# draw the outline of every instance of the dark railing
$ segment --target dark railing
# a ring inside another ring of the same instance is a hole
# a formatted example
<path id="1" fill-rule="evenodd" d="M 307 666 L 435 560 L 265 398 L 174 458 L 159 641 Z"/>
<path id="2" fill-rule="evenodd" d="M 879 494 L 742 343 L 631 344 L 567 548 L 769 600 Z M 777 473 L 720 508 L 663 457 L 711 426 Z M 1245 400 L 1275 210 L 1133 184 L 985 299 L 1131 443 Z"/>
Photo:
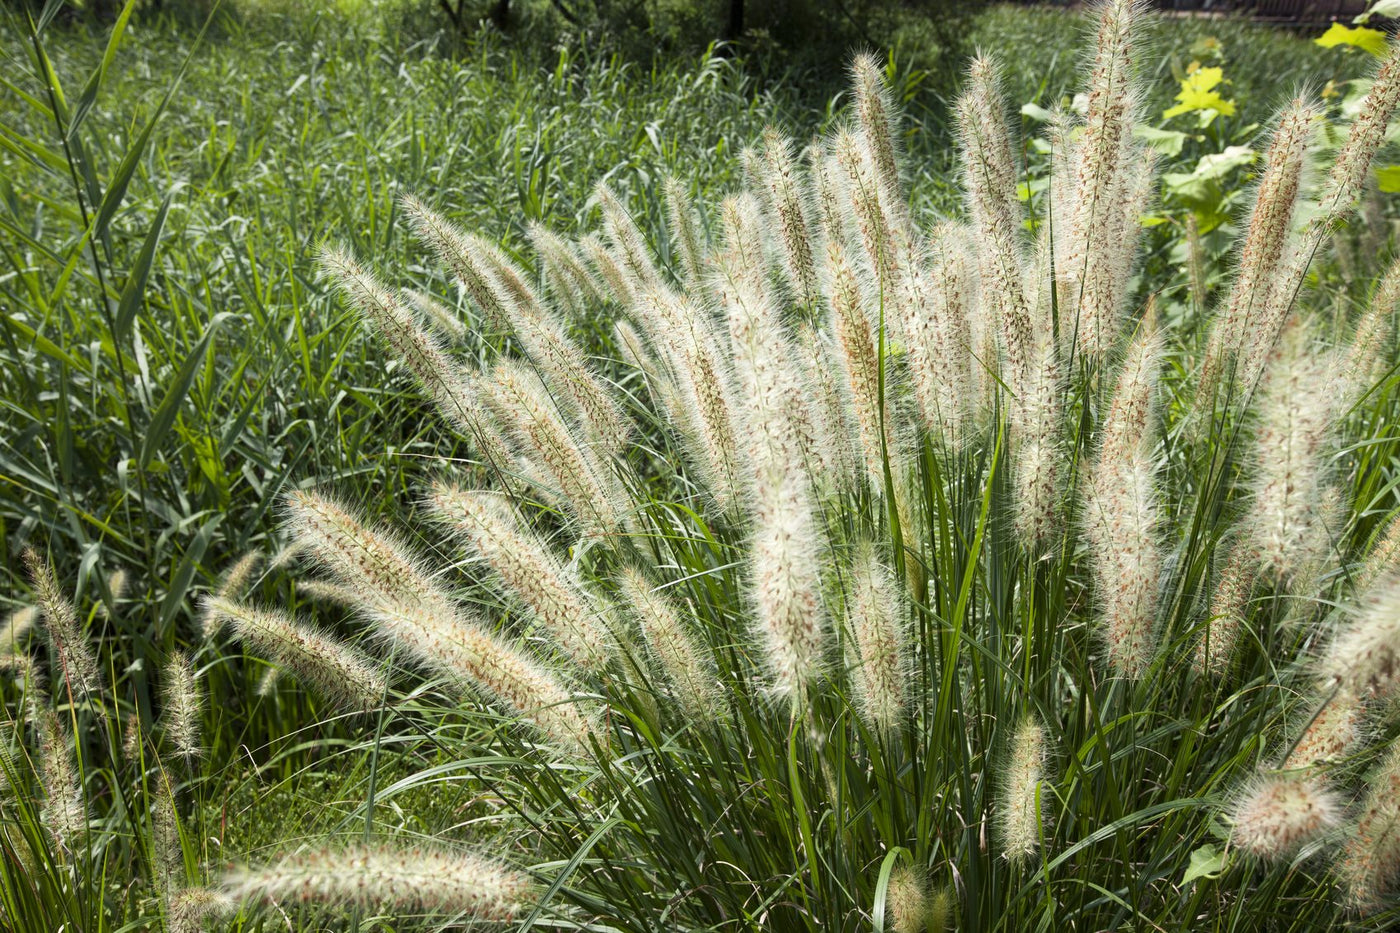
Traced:
<path id="1" fill-rule="evenodd" d="M 1308 23 L 1348 20 L 1365 10 L 1368 4 L 1365 0 L 1154 0 L 1153 6 L 1165 11 L 1210 13 L 1214 12 L 1244 15 L 1259 19 L 1281 22 Z"/>

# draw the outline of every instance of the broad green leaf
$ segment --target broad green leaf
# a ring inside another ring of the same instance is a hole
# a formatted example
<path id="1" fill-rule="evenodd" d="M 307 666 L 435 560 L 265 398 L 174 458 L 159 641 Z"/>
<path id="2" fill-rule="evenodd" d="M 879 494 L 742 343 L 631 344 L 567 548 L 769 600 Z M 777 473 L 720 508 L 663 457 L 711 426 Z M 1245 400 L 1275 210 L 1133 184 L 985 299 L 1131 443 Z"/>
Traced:
<path id="1" fill-rule="evenodd" d="M 167 195 L 160 207 L 127 279 L 120 297 L 114 327 L 114 339 L 120 340 L 128 333 L 135 316 L 141 305 L 147 281 L 164 225 L 170 203 L 171 196 Z"/>
<path id="2" fill-rule="evenodd" d="M 1032 102 L 1028 102 L 1023 104 L 1020 110 L 1021 114 L 1034 120 L 1041 122 L 1048 122 L 1053 118 L 1053 114 L 1048 110 Z"/>
<path id="3" fill-rule="evenodd" d="M 1213 111 L 1225 117 L 1235 114 L 1235 104 L 1231 101 L 1224 99 L 1216 88 L 1223 80 L 1223 70 L 1218 67 L 1202 67 L 1187 75 L 1181 82 L 1181 89 L 1175 97 L 1179 104 L 1163 112 L 1163 119 L 1170 119 L 1175 116 L 1196 111 Z"/>
<path id="4" fill-rule="evenodd" d="M 135 4 L 135 0 L 128 0 L 111 29 L 106 47 L 98 66 L 94 70 L 80 95 L 78 102 L 75 106 L 67 132 L 70 136 L 83 121 L 95 101 L 105 79 L 107 71 L 115 57 L 116 52 Z"/>
<path id="5" fill-rule="evenodd" d="M 1189 864 L 1185 872 L 1181 884 L 1185 885 L 1199 878 L 1215 878 L 1223 871 L 1227 864 L 1227 858 L 1224 851 L 1211 844 L 1207 844 L 1198 848 L 1191 853 Z"/>
<path id="6" fill-rule="evenodd" d="M 1133 136 L 1143 140 L 1154 150 L 1168 157 L 1178 156 L 1182 151 L 1189 134 L 1180 131 L 1168 130 L 1146 125 L 1135 126 L 1132 132 Z"/>
<path id="7" fill-rule="evenodd" d="M 199 565 L 215 532 L 225 517 L 221 514 L 215 514 L 204 522 L 184 554 L 162 602 L 160 613 L 160 623 L 162 630 L 169 624 L 183 603 L 196 574 Z"/>
<path id="8" fill-rule="evenodd" d="M 1351 28 L 1335 21 L 1325 33 L 1314 40 L 1317 45 L 1327 48 L 1342 46 L 1352 46 L 1360 48 L 1376 56 L 1383 56 L 1388 48 L 1385 34 L 1381 31 L 1364 27 Z"/>
<path id="9" fill-rule="evenodd" d="M 1380 191 L 1386 193 L 1395 193 L 1400 192 L 1400 165 L 1391 165 L 1376 168 L 1376 174 Z"/>
<path id="10" fill-rule="evenodd" d="M 229 313 L 225 312 L 215 316 L 168 386 L 145 434 L 138 460 L 138 467 L 144 469 L 172 426 L 216 332 Z"/>
<path id="11" fill-rule="evenodd" d="M 1253 163 L 1256 154 L 1250 147 L 1237 145 L 1228 147 L 1220 153 L 1208 154 L 1199 160 L 1194 175 L 1200 178 L 1213 179 L 1220 179 L 1234 169 Z"/>

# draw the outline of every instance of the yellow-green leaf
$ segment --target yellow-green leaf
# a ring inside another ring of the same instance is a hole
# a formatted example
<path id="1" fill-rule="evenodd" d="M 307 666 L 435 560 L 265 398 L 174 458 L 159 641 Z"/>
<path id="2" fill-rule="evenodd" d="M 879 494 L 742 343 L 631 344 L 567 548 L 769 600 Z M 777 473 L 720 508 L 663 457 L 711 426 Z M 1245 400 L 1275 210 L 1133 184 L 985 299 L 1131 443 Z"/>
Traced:
<path id="1" fill-rule="evenodd" d="M 1314 40 L 1316 44 L 1328 48 L 1344 45 L 1357 47 L 1377 56 L 1383 56 L 1388 48 L 1385 34 L 1381 31 L 1364 27 L 1351 28 L 1341 23 L 1334 22 L 1323 35 Z"/>
<path id="2" fill-rule="evenodd" d="M 1376 174 L 1380 191 L 1386 193 L 1395 193 L 1400 192 L 1400 165 L 1391 165 L 1376 168 Z"/>
<path id="3" fill-rule="evenodd" d="M 1202 67 L 1189 74 L 1181 81 L 1181 91 L 1176 95 L 1177 105 L 1164 111 L 1162 119 L 1170 119 L 1175 116 L 1195 111 L 1204 111 L 1211 110 L 1223 116 L 1229 116 L 1235 114 L 1235 105 L 1233 101 L 1224 99 L 1216 88 L 1223 81 L 1223 70 L 1218 67 Z"/>

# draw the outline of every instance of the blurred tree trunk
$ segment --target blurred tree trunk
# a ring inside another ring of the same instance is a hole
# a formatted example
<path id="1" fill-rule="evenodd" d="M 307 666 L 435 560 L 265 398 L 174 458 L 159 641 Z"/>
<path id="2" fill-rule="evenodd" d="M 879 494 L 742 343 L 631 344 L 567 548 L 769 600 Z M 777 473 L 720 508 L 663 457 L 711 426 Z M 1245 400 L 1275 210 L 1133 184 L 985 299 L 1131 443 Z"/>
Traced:
<path id="1" fill-rule="evenodd" d="M 500 30 L 505 31 L 509 24 L 511 0 L 495 0 L 491 7 L 488 15 L 492 23 Z"/>
<path id="2" fill-rule="evenodd" d="M 744 31 L 745 5 L 745 0 L 729 0 L 728 13 L 720 38 L 724 41 L 731 42 L 741 37 Z"/>

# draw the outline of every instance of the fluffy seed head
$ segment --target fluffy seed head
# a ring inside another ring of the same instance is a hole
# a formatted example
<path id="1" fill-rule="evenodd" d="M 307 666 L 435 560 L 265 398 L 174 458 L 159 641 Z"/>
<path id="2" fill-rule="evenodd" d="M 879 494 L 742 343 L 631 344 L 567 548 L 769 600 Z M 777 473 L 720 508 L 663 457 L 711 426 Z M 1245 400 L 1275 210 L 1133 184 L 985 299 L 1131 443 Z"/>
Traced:
<path id="1" fill-rule="evenodd" d="M 411 196 L 401 198 L 402 207 L 413 231 L 454 275 L 476 307 L 485 325 L 493 331 L 504 332 L 509 328 L 506 304 L 509 299 L 501 282 L 493 273 L 492 265 L 486 253 L 495 247 L 481 239 L 467 235 L 444 217 L 430 210 L 419 200 Z"/>
<path id="2" fill-rule="evenodd" d="M 41 685 L 32 679 L 27 687 L 30 697 L 30 712 L 39 746 L 38 767 L 45 797 L 39 811 L 41 820 L 49 832 L 57 849 L 70 855 L 84 850 L 89 816 L 81 779 L 73 758 L 74 741 L 65 724 L 49 705 L 49 700 Z"/>
<path id="3" fill-rule="evenodd" d="M 228 599 L 213 597 L 206 602 L 206 612 L 231 627 L 235 636 L 278 665 L 292 671 L 298 679 L 337 705 L 352 712 L 367 713 L 379 708 L 387 692 L 387 682 L 368 657 L 318 628 L 292 619 L 281 612 L 256 608 Z M 353 605 L 355 596 L 347 590 L 341 595 Z M 300 588 L 305 589 L 308 584 L 320 581 L 305 581 Z"/>
<path id="4" fill-rule="evenodd" d="M 1162 560 L 1157 539 L 1161 517 L 1157 497 L 1154 463 L 1145 457 L 1135 456 L 1124 462 L 1099 462 L 1087 482 L 1086 529 L 1093 561 L 1095 589 L 1100 603 L 1103 639 L 1110 668 L 1121 677 L 1136 678 L 1144 675 L 1156 651 L 1157 596 Z"/>
<path id="5" fill-rule="evenodd" d="M 542 270 L 549 295 L 569 314 L 577 317 L 583 315 L 591 304 L 602 299 L 583 260 L 573 245 L 538 222 L 531 222 L 527 229 L 527 235 L 535 249 L 538 263 Z"/>
<path id="6" fill-rule="evenodd" d="M 406 288 L 402 290 L 403 300 L 420 314 L 424 320 L 445 339 L 452 342 L 460 342 L 467 336 L 466 326 L 453 310 L 431 295 L 420 290 Z"/>
<path id="7" fill-rule="evenodd" d="M 1313 716 L 1285 760 L 1283 768 L 1287 770 L 1307 768 L 1315 764 L 1336 761 L 1348 755 L 1361 741 L 1365 710 L 1360 700 L 1351 693 L 1340 691 L 1329 696 L 1316 705 Z"/>
<path id="8" fill-rule="evenodd" d="M 869 487 L 879 494 L 885 489 L 884 463 L 887 456 L 893 461 L 899 456 L 894 431 L 895 421 L 890 399 L 892 386 L 881 386 L 880 357 L 882 336 L 865 312 L 859 282 L 842 245 L 834 239 L 827 243 L 827 288 L 831 309 L 831 324 L 837 360 L 846 382 L 846 390 L 859 432 L 860 446 Z M 899 474 L 903 472 L 896 463 L 892 472 Z"/>
<path id="9" fill-rule="evenodd" d="M 75 608 L 69 599 L 62 593 L 52 567 L 32 549 L 26 549 L 23 556 L 24 562 L 35 592 L 36 602 L 44 623 L 44 632 L 54 652 L 63 678 L 71 690 L 79 693 L 96 694 L 102 691 L 102 680 L 98 660 L 79 622 Z"/>
<path id="10" fill-rule="evenodd" d="M 1344 365 L 1345 377 L 1349 384 L 1349 400 L 1360 399 L 1391 365 L 1394 330 L 1395 313 L 1400 304 L 1400 259 L 1396 259 L 1381 280 L 1366 311 L 1356 325 Z"/>
<path id="11" fill-rule="evenodd" d="M 1386 129 L 1400 102 L 1400 43 L 1392 42 L 1354 121 L 1346 142 L 1333 165 L 1321 201 L 1324 212 L 1318 224 L 1319 231 L 1330 230 L 1351 212 L 1365 186 L 1372 160 L 1384 141 Z"/>
<path id="12" fill-rule="evenodd" d="M 998 815 L 1003 851 L 1006 858 L 1013 861 L 1023 860 L 1034 854 L 1039 845 L 1043 814 L 1047 808 L 1042 786 L 1046 753 L 1044 730 L 1034 719 L 1027 718 L 1018 727 L 1012 739 L 1006 774 L 998 809 Z"/>
<path id="13" fill-rule="evenodd" d="M 1235 801 L 1230 817 L 1233 825 L 1231 839 L 1234 845 L 1257 858 L 1273 861 L 1289 858 L 1304 845 L 1317 839 L 1338 825 L 1344 812 L 1344 806 L 1317 776 L 1295 773 L 1283 773 L 1259 776 Z"/>
<path id="14" fill-rule="evenodd" d="M 202 888 L 191 888 L 179 892 L 169 899 L 166 920 L 169 933 L 202 933 L 207 921 L 231 913 L 237 906 L 224 892 Z"/>
<path id="15" fill-rule="evenodd" d="M 856 55 L 852 63 L 851 70 L 856 101 L 857 118 L 862 136 L 870 151 L 880 185 L 886 197 L 897 204 L 901 190 L 899 180 L 897 147 L 895 142 L 897 122 L 892 99 L 877 59 L 869 54 Z"/>
<path id="16" fill-rule="evenodd" d="M 1357 572 L 1354 580 L 1356 591 L 1360 593 L 1367 592 L 1375 582 L 1384 576 L 1400 570 L 1400 515 L 1396 515 L 1380 532 Z"/>
<path id="17" fill-rule="evenodd" d="M 672 247 L 680 262 L 682 280 L 688 289 L 696 287 L 702 279 L 705 261 L 705 254 L 701 236 L 696 226 L 694 207 L 687 186 L 674 176 L 667 176 L 663 187 L 667 207 Z"/>
<path id="18" fill-rule="evenodd" d="M 1325 515 L 1326 458 L 1336 425 L 1336 359 L 1316 348 L 1306 327 L 1295 325 L 1284 335 L 1261 389 L 1258 404 L 1259 421 L 1252 453 L 1255 499 L 1246 523 L 1249 550 L 1259 555 L 1262 571 L 1271 578 L 1291 584 L 1325 558 L 1331 543 Z"/>
<path id="19" fill-rule="evenodd" d="M 445 419 L 476 446 L 483 458 L 498 472 L 509 468 L 512 459 L 480 401 L 474 382 L 449 360 L 436 339 L 417 322 L 409 311 L 347 252 L 336 247 L 327 247 L 321 254 L 320 263 L 324 274 L 331 279 L 355 309 L 364 316 L 388 347 L 409 369 Z"/>
<path id="20" fill-rule="evenodd" d="M 1034 339 L 1028 304 L 1024 295 L 1021 222 L 1024 213 L 1016 197 L 1015 170 L 1000 88 L 999 68 L 993 60 L 981 55 L 971 64 L 969 85 L 958 102 L 959 133 L 962 144 L 964 182 L 976 244 L 977 263 L 984 298 L 1000 336 L 1008 370 L 1008 382 L 1015 398 L 1025 398 L 1032 380 Z"/>
<path id="21" fill-rule="evenodd" d="M 1363 912 L 1370 912 L 1381 906 L 1385 897 L 1393 892 L 1400 880 L 1400 744 L 1391 748 L 1377 772 L 1371 776 L 1361 815 L 1345 846 L 1337 866 L 1338 873 L 1346 885 L 1351 902 Z"/>
<path id="22" fill-rule="evenodd" d="M 1112 401 L 1102 424 L 1099 457 L 1101 463 L 1123 463 L 1140 453 L 1148 452 L 1155 442 L 1154 418 L 1156 389 L 1161 362 L 1162 342 L 1155 326 L 1155 316 L 1149 313 L 1142 321 L 1121 367 Z"/>
<path id="23" fill-rule="evenodd" d="M 587 749 L 594 730 L 557 674 L 534 661 L 482 627 L 420 571 L 405 546 L 381 530 L 364 525 L 343 508 L 316 493 L 298 492 L 289 497 L 288 507 L 293 535 L 357 597 L 357 609 L 373 624 L 377 635 L 403 648 L 409 655 L 458 683 L 473 685 L 542 732 L 549 740 L 577 750 Z"/>
<path id="24" fill-rule="evenodd" d="M 808 206 L 809 198 L 804 179 L 799 175 L 791 141 L 771 128 L 764 131 L 764 192 L 767 211 L 778 237 L 783 271 L 794 296 L 803 306 L 815 306 L 818 298 L 818 276 Z"/>
<path id="25" fill-rule="evenodd" d="M 599 183 L 594 190 L 594 197 L 602 212 L 605 233 L 614 250 L 614 257 L 630 291 L 640 293 L 654 291 L 662 287 L 662 280 L 653 262 L 644 236 L 618 197 L 606 183 Z"/>
<path id="26" fill-rule="evenodd" d="M 213 596 L 223 599 L 239 599 L 243 597 L 253 574 L 261 561 L 262 556 L 260 551 L 252 550 L 240 557 L 224 575 Z M 207 612 L 202 612 L 200 616 L 201 635 L 206 641 L 218 635 L 222 620 Z"/>
<path id="27" fill-rule="evenodd" d="M 776 482 L 761 491 L 761 510 L 754 527 L 751 546 L 752 590 L 757 629 L 770 670 L 774 692 L 799 704 L 821 669 L 826 637 L 817 552 L 818 536 L 808 490 L 797 482 Z"/>
<path id="28" fill-rule="evenodd" d="M 503 360 L 496 366 L 490 384 L 490 398 L 498 416 L 562 495 L 566 506 L 589 536 L 606 537 L 620 531 L 626 523 L 610 469 L 587 447 L 580 443 L 539 377 L 524 364 Z"/>
<path id="29" fill-rule="evenodd" d="M 587 594 L 554 554 L 502 503 L 497 495 L 438 484 L 429 499 L 434 512 L 451 527 L 465 535 L 476 554 L 486 561 L 570 658 L 584 671 L 599 672 L 608 665 L 616 647 Z"/>
<path id="30" fill-rule="evenodd" d="M 576 411 L 590 444 L 607 451 L 617 452 L 626 449 L 632 434 L 632 424 L 623 414 L 614 396 L 594 371 L 583 350 L 568 336 L 560 322 L 549 312 L 542 311 L 537 315 L 512 314 L 511 321 L 517 339 L 555 396 Z"/>
<path id="31" fill-rule="evenodd" d="M 1255 579 L 1254 562 L 1237 548 L 1231 552 L 1224 563 L 1210 603 L 1207 625 L 1193 655 L 1193 668 L 1198 674 L 1207 673 L 1214 677 L 1221 677 L 1228 671 L 1238 642 Z"/>
<path id="32" fill-rule="evenodd" d="M 702 723 L 720 722 L 728 719 L 729 714 L 709 649 L 698 640 L 684 622 L 672 601 L 654 589 L 645 575 L 633 568 L 625 568 L 619 578 L 623 595 L 639 625 L 648 648 L 659 664 L 682 711 L 691 722 Z"/>
<path id="33" fill-rule="evenodd" d="M 438 914 L 464 914 L 479 920 L 502 922 L 513 920 L 534 899 L 527 879 L 499 863 L 478 856 L 441 849 L 383 843 L 301 852 L 262 868 L 245 868 L 231 872 L 223 878 L 222 891 L 235 902 L 320 904 L 376 910 L 428 912 Z"/>
<path id="34" fill-rule="evenodd" d="M 1341 689 L 1362 697 L 1373 695 L 1383 700 L 1395 694 L 1400 685 L 1400 577 L 1392 576 L 1378 583 L 1370 593 L 1360 614 L 1339 630 L 1320 660 L 1321 673 L 1330 682 L 1339 685 Z"/>
<path id="35" fill-rule="evenodd" d="M 887 914 L 890 919 L 889 929 L 896 933 L 921 933 L 925 931 L 929 905 L 925 880 L 919 871 L 901 863 L 891 872 L 887 892 Z"/>
<path id="36" fill-rule="evenodd" d="M 1257 329 L 1290 232 L 1301 181 L 1305 154 L 1319 114 L 1316 105 L 1298 97 L 1281 114 L 1266 157 L 1266 167 L 1258 187 L 1246 235 L 1241 248 L 1237 272 L 1223 310 L 1222 341 L 1226 352 L 1237 352 Z"/>
<path id="37" fill-rule="evenodd" d="M 873 546 L 867 544 L 859 547 L 851 568 L 851 586 L 847 604 L 847 619 L 853 641 L 852 678 L 862 717 L 873 731 L 887 732 L 895 731 L 901 724 L 906 704 L 909 650 L 900 590 L 891 569 L 881 561 Z"/>
<path id="38" fill-rule="evenodd" d="M 857 134 L 842 130 L 833 140 L 833 150 L 836 166 L 830 171 L 843 195 L 842 201 L 848 205 L 856 236 L 863 247 L 867 263 L 874 277 L 879 294 L 884 295 L 891 291 L 898 277 L 899 268 L 893 225 L 872 156 Z"/>
<path id="39" fill-rule="evenodd" d="M 916 400 L 925 425 L 932 434 L 955 445 L 962 438 L 969 388 L 968 346 L 960 328 L 966 321 L 970 268 L 956 239 L 957 228 L 943 227 L 933 234 L 931 256 L 910 255 L 904 266 L 905 273 L 897 287 L 898 326 L 907 349 L 907 362 Z"/>
<path id="40" fill-rule="evenodd" d="M 0 631 L 0 654 L 12 654 L 18 652 L 39 616 L 39 610 L 32 606 L 18 608 L 9 614 L 4 627 Z"/>
<path id="41" fill-rule="evenodd" d="M 196 672 L 192 669 L 189 659 L 181 652 L 176 651 L 169 659 L 163 668 L 164 678 L 162 692 L 166 733 L 175 751 L 188 762 L 198 758 L 202 753 L 200 742 L 200 721 L 203 710 L 203 695 L 198 683 Z"/>
<path id="42" fill-rule="evenodd" d="M 848 489 L 862 472 L 851 409 L 843 390 L 841 370 L 833 343 L 812 325 L 805 322 L 798 327 L 797 348 L 802 357 L 800 369 L 807 375 L 809 390 L 807 410 L 812 422 L 811 437 L 821 472 L 817 482 L 826 490 Z"/>
<path id="43" fill-rule="evenodd" d="M 1136 93 L 1132 75 L 1139 4 L 1131 0 L 1109 0 L 1100 7 L 1095 56 L 1089 80 L 1085 121 L 1074 159 L 1074 185 L 1066 251 L 1061 261 L 1069 307 L 1076 313 L 1074 326 L 1082 352 L 1094 356 L 1103 354 L 1111 347 L 1126 271 L 1120 246 L 1126 236 L 1136 234 L 1136 214 L 1129 214 L 1134 196 L 1133 170 L 1145 156 L 1145 150 L 1132 143 L 1130 134 L 1135 118 Z"/>
<path id="44" fill-rule="evenodd" d="M 579 241 L 580 250 L 594 270 L 596 290 L 605 297 L 610 295 L 615 301 L 625 306 L 630 306 L 636 298 L 631 284 L 622 267 L 599 235 L 590 233 Z"/>
<path id="45" fill-rule="evenodd" d="M 1016 404 L 1018 436 L 1015 445 L 1015 525 L 1021 540 L 1028 549 L 1035 552 L 1043 551 L 1051 541 L 1058 526 L 1062 506 L 1059 488 L 1060 484 L 1062 417 L 1059 386 L 1061 373 L 1053 344 L 1046 342 L 1039 353 L 1032 374 Z"/>

